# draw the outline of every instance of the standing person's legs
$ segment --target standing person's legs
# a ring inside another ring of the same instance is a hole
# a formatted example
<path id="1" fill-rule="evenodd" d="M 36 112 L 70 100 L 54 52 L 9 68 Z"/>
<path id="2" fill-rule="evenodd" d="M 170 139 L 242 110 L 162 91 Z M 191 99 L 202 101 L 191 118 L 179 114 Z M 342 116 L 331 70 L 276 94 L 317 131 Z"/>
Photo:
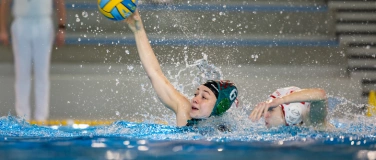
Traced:
<path id="1" fill-rule="evenodd" d="M 30 120 L 31 113 L 30 110 L 30 94 L 31 72 L 31 53 L 30 32 L 30 28 L 26 22 L 17 18 L 12 24 L 11 28 L 12 40 L 12 46 L 14 54 L 15 76 L 15 106 L 18 117 L 23 117 L 27 120 Z"/>
<path id="2" fill-rule="evenodd" d="M 43 18 L 45 19 L 40 19 L 37 25 L 35 34 L 33 37 L 32 43 L 33 47 L 32 47 L 34 66 L 34 72 L 35 94 L 35 98 L 36 106 L 34 114 L 34 118 L 37 120 L 45 120 L 48 118 L 49 112 L 50 78 L 49 80 L 50 62 L 51 53 L 54 37 L 52 18 Z"/>

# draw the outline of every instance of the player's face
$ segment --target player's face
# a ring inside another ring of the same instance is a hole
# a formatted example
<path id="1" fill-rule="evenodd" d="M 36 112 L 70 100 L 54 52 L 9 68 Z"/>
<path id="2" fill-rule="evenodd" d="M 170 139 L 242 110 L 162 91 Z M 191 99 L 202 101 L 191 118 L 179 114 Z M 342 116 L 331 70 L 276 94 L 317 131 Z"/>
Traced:
<path id="1" fill-rule="evenodd" d="M 273 108 L 269 108 L 269 109 L 264 118 L 265 120 L 265 124 L 268 128 L 273 127 L 277 127 L 285 124 L 285 120 L 284 117 L 282 110 L 283 109 L 279 106 Z"/>
<path id="2" fill-rule="evenodd" d="M 191 107 L 190 116 L 193 118 L 208 118 L 210 115 L 213 109 L 217 99 L 214 93 L 207 87 L 203 85 L 200 85 L 195 92 L 194 96 L 191 101 Z"/>

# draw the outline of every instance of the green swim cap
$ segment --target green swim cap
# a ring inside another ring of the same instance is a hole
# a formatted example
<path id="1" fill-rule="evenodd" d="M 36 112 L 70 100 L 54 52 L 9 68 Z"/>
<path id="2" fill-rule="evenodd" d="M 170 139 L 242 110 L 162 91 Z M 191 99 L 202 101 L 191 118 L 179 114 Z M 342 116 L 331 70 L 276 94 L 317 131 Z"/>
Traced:
<path id="1" fill-rule="evenodd" d="M 210 80 L 203 84 L 203 85 L 209 88 L 215 95 L 217 99 L 216 103 L 210 116 L 217 116 L 221 115 L 228 110 L 236 99 L 238 95 L 238 92 L 236 87 L 234 83 L 233 83 L 228 80 L 222 80 L 218 81 Z"/>

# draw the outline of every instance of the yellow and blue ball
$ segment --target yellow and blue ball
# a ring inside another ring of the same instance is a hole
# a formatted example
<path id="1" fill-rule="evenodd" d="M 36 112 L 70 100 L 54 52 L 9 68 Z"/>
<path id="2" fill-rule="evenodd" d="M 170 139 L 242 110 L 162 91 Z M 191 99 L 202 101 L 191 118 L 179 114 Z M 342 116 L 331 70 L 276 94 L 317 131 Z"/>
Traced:
<path id="1" fill-rule="evenodd" d="M 98 7 L 100 12 L 106 17 L 112 20 L 121 20 L 125 19 L 131 15 L 136 10 L 137 6 L 137 0 L 98 0 Z"/>

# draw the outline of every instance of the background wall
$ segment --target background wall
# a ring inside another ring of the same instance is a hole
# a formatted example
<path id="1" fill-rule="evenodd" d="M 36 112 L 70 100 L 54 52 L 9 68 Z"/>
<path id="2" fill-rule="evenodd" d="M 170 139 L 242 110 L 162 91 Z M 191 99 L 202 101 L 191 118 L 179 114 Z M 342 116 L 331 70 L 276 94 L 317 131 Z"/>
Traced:
<path id="1" fill-rule="evenodd" d="M 302 88 L 311 87 L 320 87 L 326 89 L 329 95 L 346 99 L 358 105 L 351 105 L 358 110 L 367 99 L 361 97 L 359 78 L 346 75 L 346 58 L 343 53 L 343 47 L 337 39 L 335 32 L 333 14 L 327 7 L 325 1 L 300 0 L 246 1 L 239 0 L 231 1 L 203 0 L 199 2 L 185 1 L 175 1 L 171 4 L 163 5 L 153 4 L 143 1 L 138 5 L 151 42 L 166 75 L 179 88 L 184 88 L 183 94 L 191 96 L 196 86 L 191 83 L 197 75 L 197 69 L 193 68 L 184 69 L 195 61 L 207 57 L 208 61 L 221 69 L 225 79 L 230 79 L 236 82 L 240 89 L 241 100 L 244 111 L 249 112 L 254 105 L 263 100 L 277 88 L 294 85 Z M 141 66 L 134 44 L 133 37 L 125 23 L 107 20 L 97 12 L 96 2 L 87 0 L 66 0 L 68 24 L 66 44 L 63 48 L 54 48 L 52 55 L 50 119 L 116 119 L 137 120 L 153 117 L 159 119 L 165 114 L 172 116 L 172 112 L 164 108 L 157 98 Z M 12 52 L 10 46 L 1 46 L 0 69 L 0 113 L 15 115 L 14 106 L 14 77 Z M 182 70 L 181 74 L 176 78 L 177 73 Z"/>

